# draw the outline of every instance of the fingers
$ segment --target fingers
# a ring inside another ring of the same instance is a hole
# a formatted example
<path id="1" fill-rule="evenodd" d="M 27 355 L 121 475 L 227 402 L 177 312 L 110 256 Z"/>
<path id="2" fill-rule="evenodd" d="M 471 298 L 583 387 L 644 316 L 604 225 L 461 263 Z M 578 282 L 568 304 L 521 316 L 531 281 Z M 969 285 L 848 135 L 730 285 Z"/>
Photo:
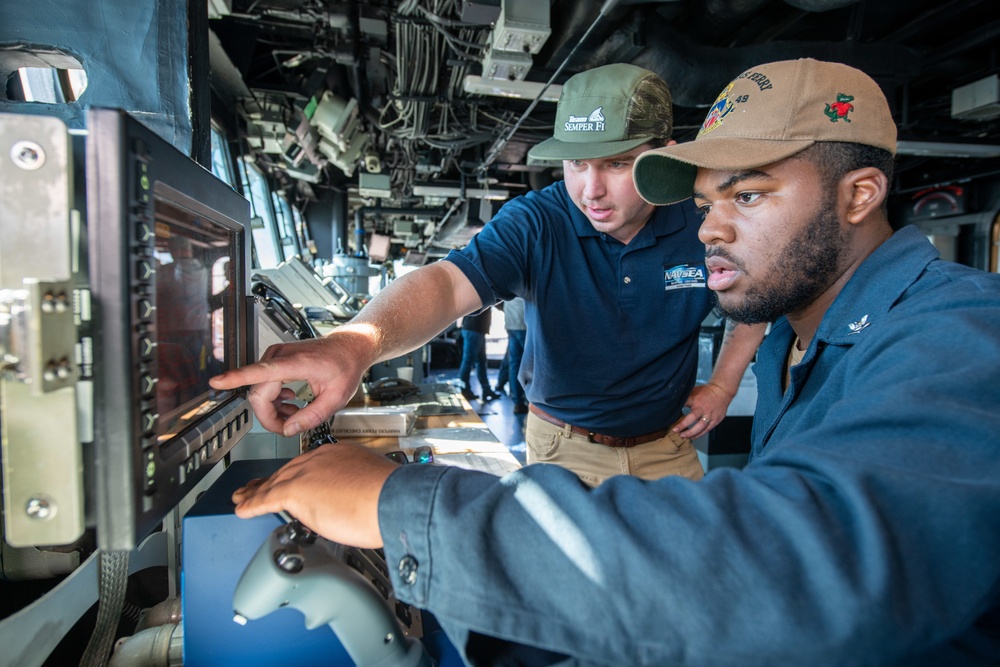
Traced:
<path id="1" fill-rule="evenodd" d="M 243 487 L 238 488 L 232 495 L 232 499 L 235 504 L 238 504 L 250 494 L 254 493 L 256 489 L 264 483 L 265 479 L 261 478 L 249 480 Z"/>
<path id="2" fill-rule="evenodd" d="M 282 432 L 284 436 L 291 437 L 301 432 L 316 428 L 346 403 L 349 396 L 345 396 L 335 388 L 331 386 L 317 394 L 314 400 L 302 408 L 293 407 L 292 413 L 287 415 Z"/>
<path id="3" fill-rule="evenodd" d="M 721 420 L 714 419 L 709 413 L 699 414 L 693 411 L 680 419 L 672 430 L 685 438 L 694 439 L 703 435 L 711 431 Z"/>
<path id="4" fill-rule="evenodd" d="M 288 415 L 282 414 L 285 404 L 282 397 L 286 395 L 280 382 L 269 382 L 253 386 L 248 395 L 248 399 L 257 418 L 263 427 L 273 432 L 280 432 Z"/>
<path id="5" fill-rule="evenodd" d="M 271 382 L 283 383 L 303 379 L 297 375 L 301 374 L 300 369 L 296 364 L 288 362 L 302 351 L 310 348 L 301 344 L 288 344 L 282 343 L 269 346 L 257 362 L 240 368 L 227 371 L 209 379 L 210 386 L 217 389 L 233 389 L 243 386 Z"/>
<path id="6" fill-rule="evenodd" d="M 269 346 L 257 363 L 223 373 L 210 379 L 209 384 L 216 389 L 232 389 L 250 385 L 249 399 L 260 424 L 269 431 L 291 437 L 318 426 L 348 401 L 358 383 L 349 379 L 357 372 L 355 358 L 347 356 L 351 347 L 342 338 L 337 341 L 330 339 L 316 339 Z M 304 409 L 290 403 L 296 396 L 291 389 L 282 388 L 283 383 L 307 380 L 317 397 Z"/>
<path id="7" fill-rule="evenodd" d="M 332 413 L 336 408 L 331 409 L 329 413 L 325 411 L 324 405 L 327 401 L 320 400 L 324 397 L 318 397 L 313 402 L 302 408 L 286 404 L 291 408 L 291 412 L 284 421 L 282 432 L 285 437 L 290 437 L 317 427 L 326 420 L 326 415 Z"/>
<path id="8" fill-rule="evenodd" d="M 285 509 L 270 492 L 264 491 L 252 493 L 248 490 L 247 492 L 240 496 L 240 500 L 237 500 L 238 491 L 234 494 L 233 499 L 236 504 L 235 513 L 237 517 L 245 519 L 271 513 L 277 513 Z"/>
<path id="9" fill-rule="evenodd" d="M 276 513 L 287 509 L 284 497 L 288 488 L 287 482 L 295 479 L 304 462 L 308 461 L 311 453 L 307 453 L 294 458 L 285 464 L 277 471 L 268 478 L 262 478 L 252 479 L 233 493 L 232 499 L 236 506 L 236 515 L 242 519 L 269 513 Z"/>
<path id="10" fill-rule="evenodd" d="M 695 386 L 684 405 L 690 411 L 675 424 L 673 431 L 686 438 L 693 439 L 700 437 L 708 433 L 720 423 L 725 417 L 730 399 L 720 387 L 712 382 L 707 384 Z"/>
<path id="11" fill-rule="evenodd" d="M 232 500 L 236 506 L 235 511 L 236 516 L 244 519 L 271 513 L 277 513 L 285 509 L 279 501 L 276 495 L 271 492 L 271 478 L 267 479 L 255 479 L 250 481 L 244 486 L 238 489 L 233 493 Z"/>
<path id="12" fill-rule="evenodd" d="M 209 384 L 214 388 L 223 390 L 238 388 L 244 386 L 272 382 L 282 383 L 301 379 L 294 377 L 286 377 L 287 373 L 283 371 L 283 365 L 275 361 L 261 361 L 250 365 L 228 371 L 209 379 Z"/>

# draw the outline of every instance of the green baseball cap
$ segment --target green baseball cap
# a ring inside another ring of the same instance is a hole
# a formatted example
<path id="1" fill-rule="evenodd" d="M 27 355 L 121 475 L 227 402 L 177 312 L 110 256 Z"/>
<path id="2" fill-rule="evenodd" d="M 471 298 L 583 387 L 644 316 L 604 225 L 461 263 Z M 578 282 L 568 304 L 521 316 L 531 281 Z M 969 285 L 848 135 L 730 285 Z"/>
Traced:
<path id="1" fill-rule="evenodd" d="M 669 89 L 664 81 L 653 72 L 630 64 L 619 63 L 599 67 L 574 75 L 564 84 L 557 108 L 554 136 L 529 150 L 529 158 L 543 160 L 579 160 L 605 158 L 630 151 L 654 139 L 668 139 L 672 132 L 672 107 Z"/>

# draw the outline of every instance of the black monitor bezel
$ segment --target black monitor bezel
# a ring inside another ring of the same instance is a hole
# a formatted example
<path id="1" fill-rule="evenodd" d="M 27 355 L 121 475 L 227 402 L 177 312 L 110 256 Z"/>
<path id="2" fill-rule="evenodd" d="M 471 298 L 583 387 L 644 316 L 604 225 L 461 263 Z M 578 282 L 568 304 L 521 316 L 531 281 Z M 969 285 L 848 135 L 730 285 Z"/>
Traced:
<path id="1" fill-rule="evenodd" d="M 230 187 L 127 114 L 116 110 L 94 109 L 88 112 L 85 171 L 87 206 L 89 282 L 94 309 L 94 464 L 90 487 L 99 547 L 106 549 L 130 549 L 156 528 L 163 518 L 249 430 L 251 417 L 245 389 L 239 391 L 161 448 L 155 439 L 155 393 L 151 400 L 150 383 L 156 381 L 156 368 L 148 353 L 157 341 L 153 253 L 149 233 L 155 220 L 154 194 L 166 196 L 171 202 L 229 228 L 234 233 L 235 251 L 241 260 L 233 273 L 243 295 L 249 295 L 249 202 Z M 253 310 L 245 299 L 236 299 L 236 367 L 244 365 L 255 359 Z"/>

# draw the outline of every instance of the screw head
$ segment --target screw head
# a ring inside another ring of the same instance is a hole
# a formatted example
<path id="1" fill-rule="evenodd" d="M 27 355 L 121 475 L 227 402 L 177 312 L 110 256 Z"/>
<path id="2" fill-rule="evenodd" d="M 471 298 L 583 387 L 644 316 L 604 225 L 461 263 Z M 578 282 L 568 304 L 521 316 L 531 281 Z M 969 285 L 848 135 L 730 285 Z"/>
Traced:
<path id="1" fill-rule="evenodd" d="M 25 140 L 15 142 L 10 151 L 10 156 L 16 166 L 25 170 L 37 170 L 45 163 L 45 153 L 41 146 L 33 141 Z"/>
<path id="2" fill-rule="evenodd" d="M 49 499 L 41 495 L 35 495 L 30 497 L 26 504 L 25 509 L 26 514 L 33 519 L 40 520 L 45 520 L 54 516 L 56 508 L 54 503 Z"/>

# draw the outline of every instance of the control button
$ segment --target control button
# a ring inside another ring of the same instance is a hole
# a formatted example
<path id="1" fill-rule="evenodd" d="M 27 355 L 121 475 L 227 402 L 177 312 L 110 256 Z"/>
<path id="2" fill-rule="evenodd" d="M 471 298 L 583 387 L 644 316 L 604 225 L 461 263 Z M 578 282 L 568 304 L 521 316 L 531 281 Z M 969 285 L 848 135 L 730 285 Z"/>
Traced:
<path id="1" fill-rule="evenodd" d="M 142 395 L 146 396 L 150 396 L 155 389 L 156 379 L 147 374 L 143 374 L 140 378 L 140 386 Z"/>
<path id="2" fill-rule="evenodd" d="M 151 188 L 151 183 L 148 171 L 148 165 L 139 161 L 137 165 L 136 182 L 137 187 L 136 198 L 139 203 L 146 204 L 150 201 L 149 192 Z"/>
<path id="3" fill-rule="evenodd" d="M 147 281 L 151 279 L 155 272 L 153 265 L 149 260 L 141 259 L 137 263 L 136 268 L 136 272 L 138 280 Z"/>
<path id="4" fill-rule="evenodd" d="M 244 424 L 247 424 L 249 420 L 249 414 L 247 409 L 244 409 L 241 414 L 243 421 Z"/>
<path id="5" fill-rule="evenodd" d="M 226 427 L 226 434 L 227 439 L 231 439 L 234 437 L 233 422 L 229 422 Z"/>
<path id="6" fill-rule="evenodd" d="M 196 457 L 190 457 L 185 461 L 184 465 L 184 469 L 186 473 L 191 473 L 198 468 L 197 467 Z"/>
<path id="7" fill-rule="evenodd" d="M 154 307 L 150 299 L 146 298 L 141 298 L 137 304 L 137 314 L 140 319 L 149 320 L 154 312 Z"/>
<path id="8" fill-rule="evenodd" d="M 151 450 L 146 452 L 145 459 L 144 473 L 145 481 L 145 491 L 148 495 L 155 491 L 155 485 L 156 465 L 154 452 Z"/>
<path id="9" fill-rule="evenodd" d="M 140 243 L 146 244 L 153 238 L 154 234 L 153 230 L 148 222 L 144 221 L 139 221 L 136 226 L 136 241 Z"/>
<path id="10" fill-rule="evenodd" d="M 151 411 L 144 411 L 141 416 L 141 427 L 143 432 L 150 433 L 154 431 L 158 414 Z"/>
<path id="11" fill-rule="evenodd" d="M 140 356 L 147 359 L 151 357 L 155 344 L 149 336 L 144 335 L 140 337 L 138 342 L 139 352 Z"/>
<path id="12" fill-rule="evenodd" d="M 218 449 L 222 448 L 224 440 L 223 437 L 223 433 L 220 431 L 216 436 L 214 440 L 215 444 L 215 448 Z"/>
<path id="13" fill-rule="evenodd" d="M 418 564 L 417 560 L 411 555 L 407 554 L 399 561 L 398 570 L 399 577 L 403 583 L 409 586 L 413 586 L 416 582 L 417 578 Z"/>

